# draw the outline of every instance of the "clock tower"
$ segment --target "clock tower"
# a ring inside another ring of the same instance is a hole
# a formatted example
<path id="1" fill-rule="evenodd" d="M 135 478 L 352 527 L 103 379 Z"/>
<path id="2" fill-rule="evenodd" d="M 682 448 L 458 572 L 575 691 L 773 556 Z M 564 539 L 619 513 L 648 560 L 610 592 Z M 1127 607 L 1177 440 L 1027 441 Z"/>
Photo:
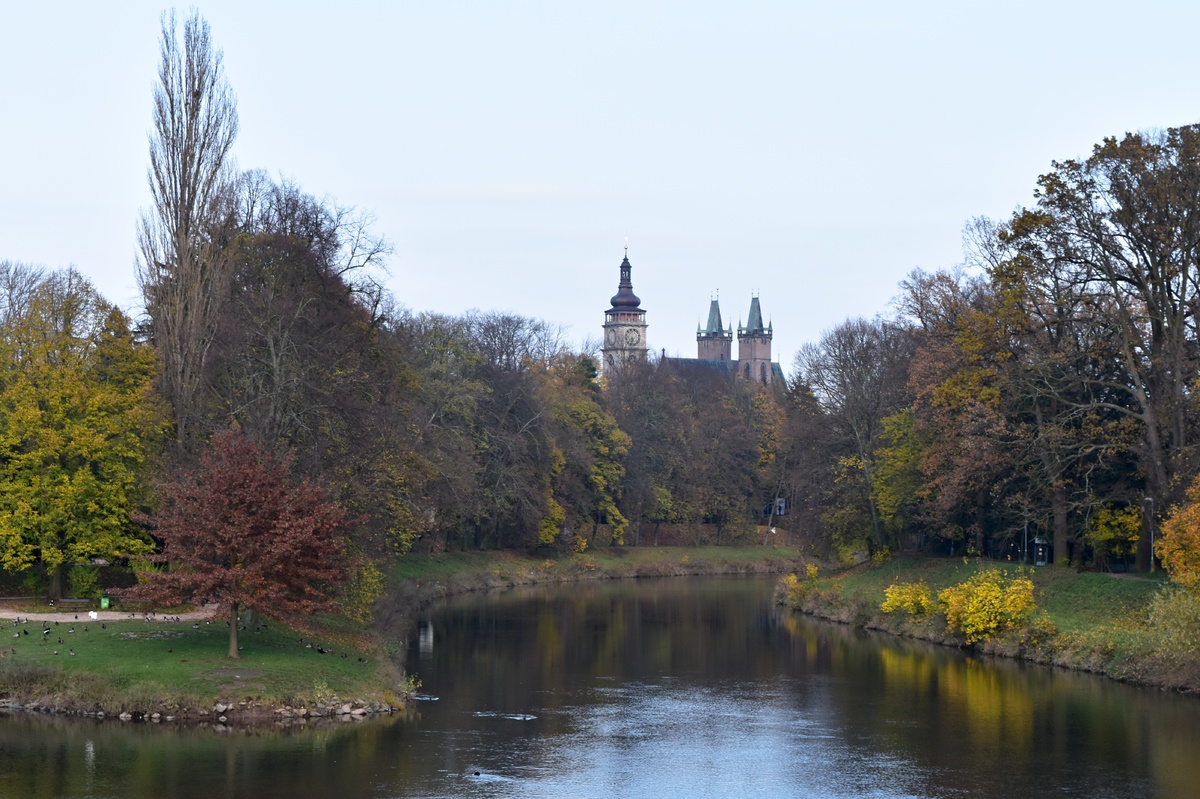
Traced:
<path id="1" fill-rule="evenodd" d="M 645 361 L 647 352 L 645 309 L 640 308 L 640 299 L 632 292 L 631 269 L 626 247 L 625 256 L 620 266 L 620 276 L 618 292 L 611 300 L 611 308 L 605 312 L 604 339 L 602 350 L 604 372 L 611 374 L 618 372 L 626 365 L 636 360 Z"/>

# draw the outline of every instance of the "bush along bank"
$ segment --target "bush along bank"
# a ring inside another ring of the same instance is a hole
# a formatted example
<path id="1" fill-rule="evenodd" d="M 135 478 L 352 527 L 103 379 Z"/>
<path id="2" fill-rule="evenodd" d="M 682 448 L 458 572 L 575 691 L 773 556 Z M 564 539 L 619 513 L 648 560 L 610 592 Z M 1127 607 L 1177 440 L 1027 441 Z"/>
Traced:
<path id="1" fill-rule="evenodd" d="M 776 601 L 801 613 L 863 628 L 998 656 L 1095 673 L 1126 682 L 1192 692 L 1200 691 L 1200 599 L 1157 578 L 1077 572 L 1057 567 L 1031 568 L 1004 562 L 903 557 L 870 564 L 830 576 L 822 576 L 813 565 L 802 572 L 783 576 L 776 586 Z"/>

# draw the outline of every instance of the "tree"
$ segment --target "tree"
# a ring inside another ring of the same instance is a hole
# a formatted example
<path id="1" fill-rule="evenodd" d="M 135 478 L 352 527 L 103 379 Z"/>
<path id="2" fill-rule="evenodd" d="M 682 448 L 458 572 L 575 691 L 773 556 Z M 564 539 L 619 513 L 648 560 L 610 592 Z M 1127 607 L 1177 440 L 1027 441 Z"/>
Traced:
<path id="1" fill-rule="evenodd" d="M 549 500 L 564 508 L 564 520 L 576 525 L 590 521 L 593 538 L 599 523 L 606 522 L 609 527 L 611 544 L 623 544 L 628 521 L 618 508 L 621 484 L 625 476 L 624 458 L 629 452 L 631 440 L 619 427 L 615 419 L 600 404 L 596 364 L 589 356 L 561 356 L 552 363 L 542 388 L 549 401 L 556 424 L 552 433 L 556 445 L 565 456 L 564 467 L 552 481 L 555 491 Z M 555 521 L 551 519 L 543 520 L 542 529 L 549 534 Z M 542 543 L 551 543 L 554 537 L 542 535 Z"/>
<path id="2" fill-rule="evenodd" d="M 385 318 L 390 309 L 377 280 L 390 244 L 368 231 L 365 218 L 306 194 L 288 180 L 276 184 L 260 172 L 244 174 L 238 194 L 238 236 L 228 249 L 232 265 L 230 286 L 204 367 L 204 416 L 197 419 L 195 435 L 234 424 L 275 454 L 296 451 L 295 473 L 322 478 L 324 486 L 353 514 L 370 511 L 370 522 L 356 527 L 353 537 L 354 554 L 391 559 L 428 529 L 422 499 L 424 465 L 415 451 L 411 409 L 414 372 Z"/>
<path id="3" fill-rule="evenodd" d="M 162 16 L 159 79 L 154 92 L 154 124 L 150 139 L 150 167 L 148 173 L 153 209 L 142 214 L 139 226 L 140 259 L 138 276 L 162 364 L 162 384 L 174 410 L 177 442 L 184 446 L 192 433 L 204 361 L 213 339 L 221 306 L 227 294 L 231 269 L 228 245 L 235 228 L 235 178 L 227 156 L 239 129 L 235 98 L 223 75 L 221 51 L 212 48 L 208 24 L 194 11 L 184 23 L 182 50 L 177 40 L 174 12 Z"/>
<path id="4" fill-rule="evenodd" d="M 44 269 L 30 265 L 6 260 L 0 262 L 0 326 L 8 327 L 12 322 L 19 318 L 28 307 L 38 287 L 45 278 Z"/>
<path id="5" fill-rule="evenodd" d="M 132 340 L 125 315 L 102 299 L 83 277 L 71 270 L 40 279 L 24 296 L 25 304 L 11 307 L 0 328 L 0 566 L 21 572 L 40 562 L 50 575 L 49 596 L 60 598 L 63 567 L 91 560 L 152 551 L 150 542 L 131 519 L 143 497 L 143 477 L 164 428 L 164 414 L 153 388 L 155 353 Z"/>
<path id="6" fill-rule="evenodd" d="M 345 582 L 350 574 L 343 533 L 352 523 L 341 506 L 327 499 L 323 490 L 307 481 L 292 486 L 287 477 L 290 459 L 274 460 L 261 446 L 237 430 L 219 432 L 201 455 L 199 470 L 160 488 L 161 509 L 147 521 L 155 535 L 163 542 L 162 551 L 151 560 L 170 565 L 167 571 L 144 573 L 145 582 L 127 591 L 130 595 L 161 604 L 217 600 L 219 613 L 226 612 L 230 628 L 229 657 L 238 658 L 238 613 L 242 607 L 301 628 L 310 614 L 334 609 L 334 589 Z"/>
<path id="7" fill-rule="evenodd" d="M 642 521 L 652 522 L 654 526 L 653 546 L 657 546 L 662 523 L 675 521 L 681 509 L 675 499 L 679 482 L 676 478 L 686 458 L 681 425 L 682 412 L 677 413 L 675 385 L 678 381 L 677 370 L 666 368 L 656 361 L 632 361 L 622 373 L 621 380 L 609 382 L 603 395 L 604 404 L 614 416 L 618 425 L 632 440 L 625 460 L 627 472 L 622 482 L 621 511 L 634 525 L 634 544 L 639 544 Z"/>
<path id="8" fill-rule="evenodd" d="M 671 463 L 667 477 L 676 518 L 693 526 L 696 546 L 701 544 L 702 523 L 715 525 L 716 544 L 721 545 L 728 527 L 734 537 L 742 536 L 752 529 L 755 506 L 760 507 L 756 486 L 762 454 L 756 432 L 751 425 L 753 413 L 747 412 L 748 399 L 737 396 L 742 392 L 760 390 L 748 383 L 739 384 L 728 375 L 711 369 L 669 362 L 659 364 L 659 370 L 676 373 L 667 384 L 672 393 L 670 425 L 682 447 L 678 463 Z"/>
<path id="9" fill-rule="evenodd" d="M 830 420 L 853 448 L 853 457 L 847 464 L 861 470 L 862 501 L 869 514 L 874 545 L 881 549 L 889 545 L 875 502 L 875 451 L 882 429 L 882 420 L 904 404 L 908 368 L 912 353 L 912 337 L 903 326 L 882 320 L 850 319 L 826 332 L 818 345 L 808 344 L 797 353 L 795 364 L 799 380 L 812 390 Z"/>
<path id="10" fill-rule="evenodd" d="M 387 328 L 388 335 L 397 342 L 403 358 L 417 374 L 410 417 L 413 434 L 413 453 L 424 475 L 422 490 L 418 494 L 416 515 L 428 520 L 428 531 L 442 535 L 442 540 L 433 547 L 449 546 L 480 514 L 484 498 L 481 483 L 481 454 L 478 450 L 475 431 L 479 408 L 489 392 L 488 386 L 474 375 L 479 358 L 469 345 L 460 320 L 429 314 L 415 316 L 400 314 Z"/>
<path id="11" fill-rule="evenodd" d="M 1119 381 L 1107 375 L 1087 381 L 1095 397 L 1087 404 L 1126 417 L 1137 429 L 1137 454 L 1148 494 L 1164 505 L 1175 499 L 1193 466 L 1189 463 L 1194 416 L 1193 383 L 1200 357 L 1195 346 L 1200 285 L 1200 126 L 1192 125 L 1153 134 L 1135 133 L 1103 140 L 1086 160 L 1055 162 L 1052 171 L 1040 177 L 1036 212 L 1017 214 L 1010 243 L 1030 261 L 1069 270 L 1083 309 L 1106 344 L 1107 356 L 1122 370 Z M 1151 557 L 1149 541 L 1143 538 L 1137 550 L 1138 568 L 1148 569 Z"/>

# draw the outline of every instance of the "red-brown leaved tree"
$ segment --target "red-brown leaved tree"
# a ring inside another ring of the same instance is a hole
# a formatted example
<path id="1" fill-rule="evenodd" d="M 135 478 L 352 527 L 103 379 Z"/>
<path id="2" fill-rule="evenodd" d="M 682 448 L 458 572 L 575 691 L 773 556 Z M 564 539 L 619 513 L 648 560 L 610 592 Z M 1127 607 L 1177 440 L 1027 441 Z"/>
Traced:
<path id="1" fill-rule="evenodd" d="M 349 576 L 343 532 L 349 524 L 344 507 L 328 499 L 323 490 L 307 481 L 295 486 L 286 478 L 291 459 L 276 460 L 240 431 L 219 432 L 201 457 L 199 470 L 160 488 L 160 511 L 148 519 L 155 536 L 164 543 L 154 562 L 170 564 L 167 571 L 150 573 L 126 595 L 160 604 L 217 601 L 219 614 L 227 615 L 230 630 L 229 657 L 238 658 L 238 612 L 242 607 L 290 624 L 301 622 L 312 613 L 333 609 L 335 588 Z"/>

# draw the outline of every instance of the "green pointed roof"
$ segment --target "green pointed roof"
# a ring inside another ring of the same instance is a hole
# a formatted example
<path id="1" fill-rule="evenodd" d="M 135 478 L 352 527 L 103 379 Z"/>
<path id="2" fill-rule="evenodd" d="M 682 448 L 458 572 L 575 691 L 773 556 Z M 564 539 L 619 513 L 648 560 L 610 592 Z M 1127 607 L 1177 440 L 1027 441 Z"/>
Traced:
<path id="1" fill-rule="evenodd" d="M 706 336 L 718 336 L 731 335 L 731 331 L 727 331 L 724 329 L 718 300 L 714 298 L 711 302 L 708 317 L 707 325 L 700 333 Z"/>
<path id="2" fill-rule="evenodd" d="M 742 333 L 749 334 L 760 334 L 768 331 L 764 326 L 760 304 L 758 296 L 752 297 L 748 321 L 745 327 L 740 329 Z"/>

